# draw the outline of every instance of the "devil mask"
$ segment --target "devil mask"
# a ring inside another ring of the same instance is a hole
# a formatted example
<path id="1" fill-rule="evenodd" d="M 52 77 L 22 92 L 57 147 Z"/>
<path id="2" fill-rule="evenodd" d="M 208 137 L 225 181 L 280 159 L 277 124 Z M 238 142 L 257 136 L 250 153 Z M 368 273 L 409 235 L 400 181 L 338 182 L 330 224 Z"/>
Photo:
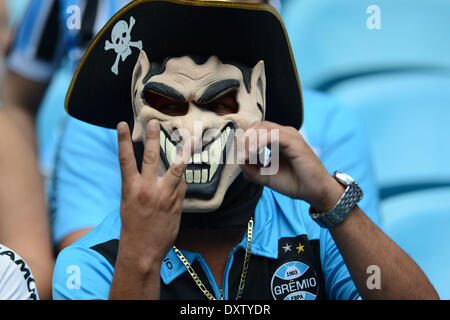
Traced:
<path id="1" fill-rule="evenodd" d="M 140 141 L 144 140 L 146 124 L 152 119 L 158 119 L 161 125 L 160 144 L 161 149 L 160 174 L 164 173 L 173 162 L 177 151 L 177 145 L 189 139 L 194 146 L 194 151 L 184 176 L 188 185 L 187 194 L 183 207 L 185 212 L 207 212 L 216 210 L 221 204 L 228 188 L 240 172 L 238 163 L 237 140 L 235 134 L 253 122 L 263 120 L 265 111 L 265 90 L 266 82 L 263 61 L 258 62 L 252 69 L 237 63 L 225 63 L 215 56 L 202 59 L 195 57 L 185 56 L 165 59 L 162 63 L 149 61 L 145 52 L 141 51 L 132 76 L 132 103 L 134 115 L 133 141 Z"/>

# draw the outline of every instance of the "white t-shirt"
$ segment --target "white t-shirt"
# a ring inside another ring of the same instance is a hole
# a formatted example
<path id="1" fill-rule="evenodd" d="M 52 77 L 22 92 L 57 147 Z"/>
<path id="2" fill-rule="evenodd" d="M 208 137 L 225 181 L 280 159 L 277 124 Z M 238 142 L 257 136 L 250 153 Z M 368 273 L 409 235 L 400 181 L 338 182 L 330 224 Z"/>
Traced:
<path id="1" fill-rule="evenodd" d="M 0 245 L 0 300 L 37 300 L 39 299 L 35 281 L 30 269 L 23 259 L 15 252 L 5 246 Z"/>

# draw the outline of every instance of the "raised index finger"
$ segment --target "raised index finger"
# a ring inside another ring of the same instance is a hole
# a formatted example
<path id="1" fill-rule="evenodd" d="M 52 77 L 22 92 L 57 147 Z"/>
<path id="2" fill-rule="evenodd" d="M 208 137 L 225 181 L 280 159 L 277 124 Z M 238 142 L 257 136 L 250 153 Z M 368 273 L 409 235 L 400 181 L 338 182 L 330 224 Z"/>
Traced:
<path id="1" fill-rule="evenodd" d="M 122 179 L 122 184 L 125 185 L 128 183 L 131 178 L 138 174 L 138 172 L 131 139 L 130 131 L 127 122 L 120 122 L 117 127 L 118 137 L 118 152 L 121 171 Z"/>

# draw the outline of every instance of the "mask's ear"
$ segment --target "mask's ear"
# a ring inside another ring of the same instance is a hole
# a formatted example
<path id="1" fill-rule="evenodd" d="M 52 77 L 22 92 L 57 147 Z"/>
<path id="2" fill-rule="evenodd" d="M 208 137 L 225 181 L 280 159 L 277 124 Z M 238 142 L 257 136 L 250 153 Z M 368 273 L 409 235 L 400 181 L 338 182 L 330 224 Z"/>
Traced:
<path id="1" fill-rule="evenodd" d="M 263 119 L 265 118 L 266 104 L 266 81 L 265 68 L 264 61 L 260 60 L 255 66 L 252 70 L 251 77 L 251 93 L 256 95 L 257 102 L 258 104 L 258 108 L 262 111 L 263 115 Z"/>
<path id="2" fill-rule="evenodd" d="M 133 109 L 134 119 L 134 127 L 132 135 L 132 139 L 136 142 L 142 140 L 143 134 L 146 131 L 141 120 L 140 122 L 140 110 L 138 110 L 134 103 L 134 99 L 135 100 L 139 90 L 138 89 L 141 84 L 143 79 L 147 75 L 150 70 L 150 63 L 146 54 L 143 50 L 141 50 L 136 64 L 134 68 L 132 79 L 131 92 Z"/>

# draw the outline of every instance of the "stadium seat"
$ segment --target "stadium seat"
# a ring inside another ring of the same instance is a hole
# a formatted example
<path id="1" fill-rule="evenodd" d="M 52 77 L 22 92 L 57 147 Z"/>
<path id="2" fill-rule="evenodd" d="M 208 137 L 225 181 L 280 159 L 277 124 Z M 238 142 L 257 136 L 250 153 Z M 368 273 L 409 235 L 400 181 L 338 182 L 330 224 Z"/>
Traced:
<path id="1" fill-rule="evenodd" d="M 342 78 L 363 72 L 414 67 L 433 67 L 450 66 L 450 42 L 448 38 L 450 15 L 450 0 L 376 0 L 319 0 L 292 0 L 285 3 L 282 13 L 291 42 L 292 48 L 297 64 L 302 85 L 306 87 L 319 89 Z M 369 7 L 375 4 L 379 7 L 380 29 L 369 29 L 367 25 L 374 13 Z"/>
<path id="2" fill-rule="evenodd" d="M 386 73 L 364 76 L 342 82 L 334 86 L 329 92 L 354 109 L 359 116 L 368 137 L 377 182 L 380 188 L 380 194 L 383 199 L 396 194 L 409 191 L 450 184 L 450 144 L 448 140 L 450 136 L 450 127 L 448 122 L 450 118 L 450 72 L 438 71 L 433 70 L 428 72 L 422 71 Z"/>
<path id="3" fill-rule="evenodd" d="M 450 158 L 450 146 L 447 141 L 450 131 L 447 121 L 450 117 L 450 54 L 450 42 L 445 40 L 450 26 L 450 0 L 415 1 L 407 0 L 377 0 L 381 21 L 379 30 L 370 30 L 365 22 L 371 14 L 366 11 L 374 2 L 366 0 L 320 0 L 302 0 L 285 2 L 283 14 L 303 86 L 310 87 L 330 93 L 355 110 L 360 116 L 368 137 L 374 161 L 376 176 L 382 198 L 409 191 L 447 185 L 450 181 L 450 168 L 447 164 Z"/>
<path id="4" fill-rule="evenodd" d="M 383 229 L 392 239 L 410 255 L 426 274 L 442 299 L 450 300 L 450 232 L 448 232 L 450 224 L 450 187 L 445 188 L 438 188 L 404 194 L 383 201 L 382 206 L 382 211 L 386 213 L 383 218 Z M 388 214 L 390 212 L 396 212 L 392 215 Z"/>

